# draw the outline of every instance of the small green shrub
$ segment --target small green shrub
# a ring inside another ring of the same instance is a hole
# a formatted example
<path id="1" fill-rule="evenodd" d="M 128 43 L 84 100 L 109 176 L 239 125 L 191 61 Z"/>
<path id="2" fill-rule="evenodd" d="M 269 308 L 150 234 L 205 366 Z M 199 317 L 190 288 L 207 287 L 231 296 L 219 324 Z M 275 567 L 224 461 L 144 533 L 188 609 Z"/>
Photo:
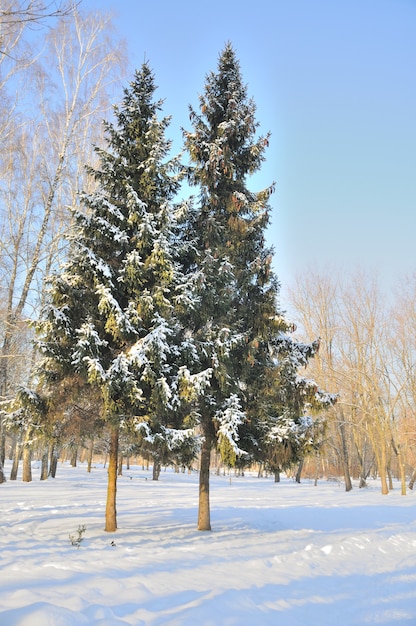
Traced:
<path id="1" fill-rule="evenodd" d="M 77 535 L 69 535 L 69 539 L 72 546 L 76 546 L 78 550 L 80 546 L 80 545 L 84 538 L 83 536 L 86 530 L 86 526 L 84 525 L 80 525 L 79 527 L 78 525 Z"/>

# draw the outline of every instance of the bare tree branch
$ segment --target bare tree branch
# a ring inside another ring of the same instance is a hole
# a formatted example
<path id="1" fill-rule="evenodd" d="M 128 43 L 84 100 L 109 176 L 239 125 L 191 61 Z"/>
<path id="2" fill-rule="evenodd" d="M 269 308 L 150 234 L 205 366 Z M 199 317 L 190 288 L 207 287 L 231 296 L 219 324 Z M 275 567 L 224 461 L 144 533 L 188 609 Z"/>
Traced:
<path id="1" fill-rule="evenodd" d="M 30 22 L 40 23 L 45 19 L 55 17 L 63 17 L 73 15 L 76 8 L 80 3 L 80 0 L 76 2 L 72 0 L 62 1 L 58 2 L 56 1 L 47 3 L 31 1 L 16 7 L 12 5 L 5 9 L 0 9 L 0 24 L 13 25 Z"/>
<path id="2" fill-rule="evenodd" d="M 8 4 L 4 7 L 0 9 L 0 55 L 15 60 L 11 52 L 20 38 L 24 28 L 28 25 L 36 25 L 43 26 L 48 19 L 68 17 L 74 15 L 81 0 L 56 0 L 48 2 L 44 2 L 41 0 L 28 0 L 25 2 L 21 0 L 9 0 Z"/>

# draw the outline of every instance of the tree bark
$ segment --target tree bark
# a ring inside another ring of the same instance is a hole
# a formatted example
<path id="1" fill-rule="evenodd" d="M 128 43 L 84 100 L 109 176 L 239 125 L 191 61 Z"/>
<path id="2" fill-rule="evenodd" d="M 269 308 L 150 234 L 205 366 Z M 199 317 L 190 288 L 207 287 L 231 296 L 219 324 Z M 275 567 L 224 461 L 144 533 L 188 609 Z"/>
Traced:
<path id="1" fill-rule="evenodd" d="M 0 484 L 6 482 L 6 479 L 4 471 L 3 464 L 1 461 L 1 457 L 0 459 Z"/>
<path id="2" fill-rule="evenodd" d="M 392 448 L 397 457 L 401 487 L 401 495 L 406 495 L 406 470 L 405 461 L 402 449 L 400 444 L 396 444 L 392 436 Z"/>
<path id="3" fill-rule="evenodd" d="M 52 444 L 50 452 L 50 460 L 49 475 L 51 478 L 55 478 L 57 469 L 57 465 L 58 461 L 59 453 L 54 444 Z"/>
<path id="4" fill-rule="evenodd" d="M 210 514 L 210 502 L 209 495 L 210 483 L 209 485 L 210 462 L 212 443 L 212 437 L 210 433 L 206 432 L 204 434 L 201 450 L 199 482 L 199 498 L 198 521 L 197 529 L 201 531 L 211 531 Z"/>
<path id="5" fill-rule="evenodd" d="M 154 458 L 153 461 L 152 480 L 154 481 L 158 481 L 161 469 L 161 465 L 159 461 Z"/>
<path id="6" fill-rule="evenodd" d="M 110 532 L 114 532 L 117 530 L 116 507 L 117 475 L 117 471 L 119 431 L 118 425 L 112 425 L 110 436 L 110 443 L 108 463 L 108 480 L 107 497 L 105 519 L 105 531 Z"/>
<path id="7" fill-rule="evenodd" d="M 25 482 L 32 482 L 32 477 L 31 464 L 32 454 L 31 449 L 29 445 L 24 445 L 22 461 L 23 461 L 22 470 L 23 474 L 21 479 Z"/>
<path id="8" fill-rule="evenodd" d="M 21 449 L 20 441 L 19 437 L 16 437 L 15 444 L 13 452 L 13 462 L 11 471 L 10 476 L 10 480 L 17 480 L 18 471 Z"/>
<path id="9" fill-rule="evenodd" d="M 381 483 L 381 494 L 385 495 L 389 494 L 389 490 L 387 480 L 387 455 L 385 447 L 385 442 L 384 438 L 381 442 L 381 450 L 379 454 L 376 453 L 377 457 L 378 465 L 378 472 L 380 477 Z"/>
<path id="10" fill-rule="evenodd" d="M 78 451 L 78 447 L 76 444 L 71 451 L 71 456 L 70 463 L 71 467 L 76 467 L 77 465 Z"/>
<path id="11" fill-rule="evenodd" d="M 47 480 L 48 476 L 48 467 L 49 451 L 48 446 L 45 445 L 45 448 L 41 458 L 41 469 L 40 480 Z"/>
<path id="12" fill-rule="evenodd" d="M 91 473 L 92 462 L 93 456 L 94 446 L 94 442 L 93 438 L 91 438 L 90 443 L 88 450 L 87 465 L 87 472 L 90 473 Z"/>
<path id="13" fill-rule="evenodd" d="M 1 466 L 3 467 L 5 462 L 6 452 L 6 430 L 3 425 L 2 420 L 0 417 L 0 458 Z"/>
<path id="14" fill-rule="evenodd" d="M 414 468 L 409 482 L 408 487 L 411 490 L 413 490 L 414 484 L 416 480 L 416 468 Z"/>
<path id="15" fill-rule="evenodd" d="M 341 458 L 344 478 L 345 486 L 345 491 L 350 492 L 353 487 L 350 473 L 348 448 L 343 411 L 341 411 L 341 420 L 339 423 L 339 430 L 341 441 Z"/>
<path id="16" fill-rule="evenodd" d="M 300 484 L 301 480 L 301 476 L 303 468 L 304 463 L 304 459 L 301 459 L 298 466 L 296 475 L 296 479 L 295 479 L 298 484 Z"/>
<path id="17" fill-rule="evenodd" d="M 391 470 L 389 464 L 387 467 L 388 485 L 390 491 L 392 491 L 394 489 L 393 478 Z"/>
<path id="18" fill-rule="evenodd" d="M 404 461 L 401 457 L 401 455 L 400 454 L 399 461 L 399 470 L 400 474 L 401 490 L 401 495 L 405 496 L 407 492 L 406 491 L 406 469 Z"/>
<path id="19" fill-rule="evenodd" d="M 315 469 L 314 484 L 315 488 L 318 484 L 319 472 L 319 467 L 320 457 L 317 457 L 316 462 Z"/>

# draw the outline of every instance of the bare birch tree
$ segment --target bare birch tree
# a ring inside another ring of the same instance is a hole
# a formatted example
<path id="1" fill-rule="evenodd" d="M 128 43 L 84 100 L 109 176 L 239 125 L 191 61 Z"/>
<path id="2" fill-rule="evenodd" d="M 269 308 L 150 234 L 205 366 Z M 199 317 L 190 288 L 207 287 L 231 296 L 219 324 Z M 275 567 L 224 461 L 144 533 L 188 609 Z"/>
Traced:
<path id="1" fill-rule="evenodd" d="M 99 14 L 83 16 L 76 12 L 72 19 L 62 19 L 47 34 L 40 57 L 27 70 L 25 77 L 26 89 L 19 100 L 8 135 L 4 138 L 1 168 L 3 178 L 0 182 L 0 229 L 2 236 L 0 255 L 1 286 L 3 301 L 7 303 L 3 312 L 0 354 L 0 399 L 7 400 L 13 392 L 13 385 L 10 376 L 13 340 L 22 320 L 31 318 L 42 302 L 44 277 L 62 254 L 61 236 L 71 218 L 68 206 L 74 205 L 77 193 L 84 183 L 84 163 L 91 162 L 92 144 L 100 142 L 101 120 L 110 106 L 109 95 L 123 75 L 124 55 L 121 47 L 113 38 L 110 18 Z M 4 444 L 1 457 L 4 462 Z"/>
<path id="2" fill-rule="evenodd" d="M 400 468 L 402 487 L 402 494 L 405 488 L 402 484 L 406 477 L 406 468 L 410 473 L 409 489 L 412 489 L 416 478 L 416 274 L 405 277 L 395 294 L 394 303 L 391 313 L 391 322 L 394 332 L 391 346 L 393 369 L 393 379 L 396 384 L 401 383 L 400 392 L 400 410 L 395 421 L 395 428 L 397 443 L 396 447 Z"/>
<path id="3" fill-rule="evenodd" d="M 336 279 L 316 272 L 311 272 L 306 276 L 298 277 L 294 287 L 290 291 L 291 302 L 296 312 L 295 318 L 307 341 L 316 336 L 320 338 L 320 345 L 319 352 L 309 366 L 313 377 L 317 384 L 336 393 L 340 392 L 342 388 L 340 379 L 342 330 L 339 317 L 338 283 Z M 327 416 L 330 434 L 327 446 L 331 446 L 339 463 L 344 479 L 346 491 L 350 491 L 352 487 L 350 471 L 350 439 L 348 435 L 350 428 L 349 416 L 343 401 L 343 394 L 341 393 L 339 400 L 328 412 Z"/>

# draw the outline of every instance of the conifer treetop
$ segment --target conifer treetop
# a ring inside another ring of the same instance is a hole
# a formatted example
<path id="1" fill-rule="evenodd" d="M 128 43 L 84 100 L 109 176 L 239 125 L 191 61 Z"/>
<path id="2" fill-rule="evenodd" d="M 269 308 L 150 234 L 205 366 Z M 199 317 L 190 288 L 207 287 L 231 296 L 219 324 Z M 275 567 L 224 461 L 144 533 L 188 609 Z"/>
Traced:
<path id="1" fill-rule="evenodd" d="M 192 339 L 184 337 L 178 317 L 176 300 L 190 298 L 185 292 L 191 282 L 182 273 L 175 249 L 175 222 L 172 200 L 179 184 L 175 171 L 177 160 L 167 160 L 170 143 L 164 135 L 170 118 L 159 119 L 162 101 L 154 100 L 155 85 L 152 71 L 146 62 L 135 74 L 119 106 L 115 106 L 115 122 L 106 123 L 107 146 L 98 150 L 99 167 L 88 169 L 98 184 L 94 192 L 81 194 L 83 210 L 74 212 L 75 224 L 71 237 L 71 254 L 61 272 L 52 279 L 51 298 L 40 326 L 43 373 L 50 380 L 75 373 L 85 378 L 88 383 L 101 388 L 108 412 L 117 415 L 163 416 L 168 410 L 174 411 L 180 403 L 179 390 L 183 366 L 192 366 Z"/>

